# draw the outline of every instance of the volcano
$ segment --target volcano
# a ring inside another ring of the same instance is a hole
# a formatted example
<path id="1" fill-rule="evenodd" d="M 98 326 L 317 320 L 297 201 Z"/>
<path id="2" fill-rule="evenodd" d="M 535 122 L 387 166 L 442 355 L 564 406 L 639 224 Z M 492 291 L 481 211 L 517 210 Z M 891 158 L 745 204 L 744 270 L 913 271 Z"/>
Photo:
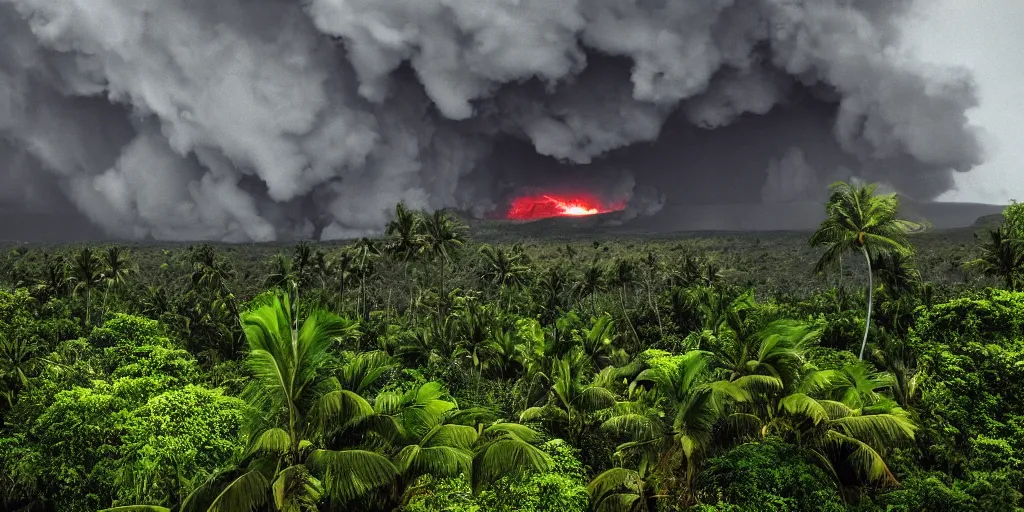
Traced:
<path id="1" fill-rule="evenodd" d="M 606 204 L 594 196 L 587 194 L 541 194 L 517 197 L 512 201 L 507 214 L 507 218 L 513 220 L 534 220 L 555 217 L 576 217 L 594 215 L 619 211 L 625 209 L 625 202 Z"/>

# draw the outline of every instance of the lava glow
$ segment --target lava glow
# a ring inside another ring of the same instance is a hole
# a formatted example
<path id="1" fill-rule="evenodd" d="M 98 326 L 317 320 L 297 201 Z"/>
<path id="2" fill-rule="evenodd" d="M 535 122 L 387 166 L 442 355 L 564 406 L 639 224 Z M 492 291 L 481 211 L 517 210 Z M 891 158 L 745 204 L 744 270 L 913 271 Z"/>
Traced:
<path id="1" fill-rule="evenodd" d="M 549 194 L 525 196 L 515 198 L 512 202 L 507 217 L 516 220 L 533 220 L 552 217 L 567 216 L 571 217 L 592 215 L 617 211 L 624 209 L 624 204 L 603 205 L 597 198 L 584 194 L 563 195 Z"/>

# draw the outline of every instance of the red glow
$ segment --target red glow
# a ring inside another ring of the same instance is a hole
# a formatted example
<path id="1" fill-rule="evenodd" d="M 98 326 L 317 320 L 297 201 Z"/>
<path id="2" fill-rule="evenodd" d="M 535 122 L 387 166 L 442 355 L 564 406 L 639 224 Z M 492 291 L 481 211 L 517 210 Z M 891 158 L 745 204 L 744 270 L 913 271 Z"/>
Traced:
<path id="1" fill-rule="evenodd" d="M 604 205 L 595 197 L 585 194 L 542 194 L 544 195 L 522 196 L 513 200 L 507 215 L 508 219 L 523 220 L 532 220 L 552 217 L 567 216 L 585 216 L 611 212 L 624 209 L 625 205 L 621 203 Z"/>

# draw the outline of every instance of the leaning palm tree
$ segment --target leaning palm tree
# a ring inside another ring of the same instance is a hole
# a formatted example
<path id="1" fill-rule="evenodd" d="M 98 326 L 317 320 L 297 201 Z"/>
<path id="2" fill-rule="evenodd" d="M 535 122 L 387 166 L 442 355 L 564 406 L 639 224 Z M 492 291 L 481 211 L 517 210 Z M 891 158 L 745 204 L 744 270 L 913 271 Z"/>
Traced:
<path id="1" fill-rule="evenodd" d="M 831 195 L 826 205 L 827 218 L 810 238 L 810 246 L 823 246 L 827 248 L 815 267 L 815 271 L 819 272 L 836 261 L 846 252 L 860 252 L 864 257 L 868 267 L 867 310 L 864 334 L 859 357 L 862 361 L 870 329 L 873 295 L 872 262 L 887 255 L 912 253 L 907 234 L 914 224 L 898 219 L 899 202 L 895 194 L 875 195 L 876 184 L 854 186 L 844 182 L 837 182 L 830 186 Z"/>

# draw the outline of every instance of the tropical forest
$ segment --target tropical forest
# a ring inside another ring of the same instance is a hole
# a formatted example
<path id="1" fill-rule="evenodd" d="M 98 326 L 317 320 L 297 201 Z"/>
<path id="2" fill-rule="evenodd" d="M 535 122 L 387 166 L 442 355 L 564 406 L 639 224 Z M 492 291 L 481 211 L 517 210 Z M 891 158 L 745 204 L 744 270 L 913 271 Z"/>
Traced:
<path id="1" fill-rule="evenodd" d="M 1016 204 L 968 229 L 938 230 L 902 218 L 898 196 L 879 193 L 873 184 L 833 184 L 820 228 L 813 232 L 618 235 L 554 230 L 544 223 L 488 224 L 448 211 L 419 212 L 397 204 L 384 234 L 359 240 L 238 245 L 133 243 L 5 244 L 0 255 L 0 512 L 242 512 L 393 511 L 408 512 L 901 511 L 1011 512 L 1024 510 L 1024 206 Z"/>

